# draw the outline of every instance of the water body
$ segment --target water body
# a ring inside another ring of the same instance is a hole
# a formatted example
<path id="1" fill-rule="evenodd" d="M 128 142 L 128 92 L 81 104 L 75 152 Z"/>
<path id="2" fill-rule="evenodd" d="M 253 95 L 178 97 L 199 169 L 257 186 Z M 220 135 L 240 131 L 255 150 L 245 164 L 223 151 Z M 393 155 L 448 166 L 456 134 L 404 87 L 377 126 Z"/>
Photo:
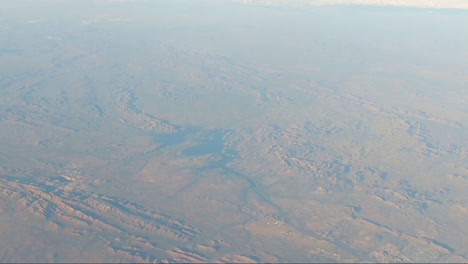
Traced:
<path id="1" fill-rule="evenodd" d="M 178 127 L 177 128 L 178 132 L 169 134 L 157 134 L 153 137 L 155 137 L 155 142 L 160 144 L 162 148 L 164 148 L 174 146 L 179 144 L 187 140 L 189 136 L 194 135 L 195 135 L 201 131 L 201 127 L 193 126 L 188 126 L 184 128 Z"/>
<path id="2" fill-rule="evenodd" d="M 186 141 L 194 141 L 198 143 L 196 146 L 189 147 L 185 149 L 181 152 L 181 155 L 190 157 L 203 155 L 210 154 L 218 154 L 224 156 L 222 152 L 224 147 L 224 137 L 228 131 L 220 129 L 208 130 L 203 130 L 202 127 L 194 126 L 188 126 L 184 128 L 178 128 L 178 132 L 170 134 L 155 134 L 155 141 L 161 145 L 161 148 L 171 147 L 182 143 Z"/>
<path id="3" fill-rule="evenodd" d="M 223 150 L 224 142 L 224 136 L 227 132 L 224 130 L 210 130 L 206 135 L 202 135 L 200 144 L 196 146 L 190 147 L 183 150 L 182 155 L 187 156 L 197 156 L 202 155 L 219 153 Z"/>

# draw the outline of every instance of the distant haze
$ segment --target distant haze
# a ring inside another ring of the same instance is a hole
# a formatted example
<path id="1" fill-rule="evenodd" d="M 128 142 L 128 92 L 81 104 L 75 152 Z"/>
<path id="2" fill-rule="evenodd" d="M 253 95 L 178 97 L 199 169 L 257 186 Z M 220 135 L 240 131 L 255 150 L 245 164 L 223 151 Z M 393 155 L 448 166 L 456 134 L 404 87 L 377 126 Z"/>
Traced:
<path id="1" fill-rule="evenodd" d="M 252 0 L 239 0 L 245 3 L 256 4 L 269 4 L 274 5 L 278 3 L 299 3 L 304 4 L 304 3 L 316 5 L 367 5 L 390 6 L 414 7 L 427 8 L 447 8 L 464 9 L 468 9 L 468 1 L 462 0 L 258 0 L 260 1 Z"/>

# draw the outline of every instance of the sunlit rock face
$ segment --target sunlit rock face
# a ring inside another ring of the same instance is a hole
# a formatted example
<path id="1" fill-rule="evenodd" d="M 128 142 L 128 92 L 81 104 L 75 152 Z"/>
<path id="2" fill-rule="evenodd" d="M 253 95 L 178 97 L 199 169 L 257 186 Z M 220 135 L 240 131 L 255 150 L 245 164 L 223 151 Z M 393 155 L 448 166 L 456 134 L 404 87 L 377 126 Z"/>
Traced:
<path id="1" fill-rule="evenodd" d="M 290 1 L 275 2 L 214 0 L 144 1 L 63 1 L 0 1 L 0 260 L 4 262 L 288 262 L 300 263 L 317 262 L 467 262 L 468 176 L 468 13 L 464 10 L 348 5 L 305 5 Z"/>

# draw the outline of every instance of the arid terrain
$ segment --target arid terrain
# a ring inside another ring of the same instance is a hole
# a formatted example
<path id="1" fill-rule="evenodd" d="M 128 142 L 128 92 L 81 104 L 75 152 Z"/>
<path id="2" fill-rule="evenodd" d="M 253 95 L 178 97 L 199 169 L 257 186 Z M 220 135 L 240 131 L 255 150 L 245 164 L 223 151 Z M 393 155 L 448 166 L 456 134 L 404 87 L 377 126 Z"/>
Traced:
<path id="1" fill-rule="evenodd" d="M 234 1 L 98 1 L 0 1 L 0 262 L 419 262 L 468 263 L 468 42 L 468 11 L 348 6 L 271 7 L 248 5 Z"/>

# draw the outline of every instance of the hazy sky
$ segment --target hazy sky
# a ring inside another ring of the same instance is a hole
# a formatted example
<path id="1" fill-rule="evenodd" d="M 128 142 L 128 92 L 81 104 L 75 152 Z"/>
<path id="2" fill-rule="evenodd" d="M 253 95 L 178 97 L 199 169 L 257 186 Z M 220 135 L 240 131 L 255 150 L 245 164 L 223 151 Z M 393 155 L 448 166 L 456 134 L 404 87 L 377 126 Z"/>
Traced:
<path id="1" fill-rule="evenodd" d="M 348 4 L 369 5 L 377 5 L 400 6 L 414 7 L 433 8 L 460 8 L 464 9 L 468 8 L 468 1 L 462 0 L 236 0 L 239 1 L 243 1 L 244 3 L 257 4 L 269 4 L 273 5 L 279 3 L 299 3 L 304 4 L 304 3 L 320 5 Z"/>

